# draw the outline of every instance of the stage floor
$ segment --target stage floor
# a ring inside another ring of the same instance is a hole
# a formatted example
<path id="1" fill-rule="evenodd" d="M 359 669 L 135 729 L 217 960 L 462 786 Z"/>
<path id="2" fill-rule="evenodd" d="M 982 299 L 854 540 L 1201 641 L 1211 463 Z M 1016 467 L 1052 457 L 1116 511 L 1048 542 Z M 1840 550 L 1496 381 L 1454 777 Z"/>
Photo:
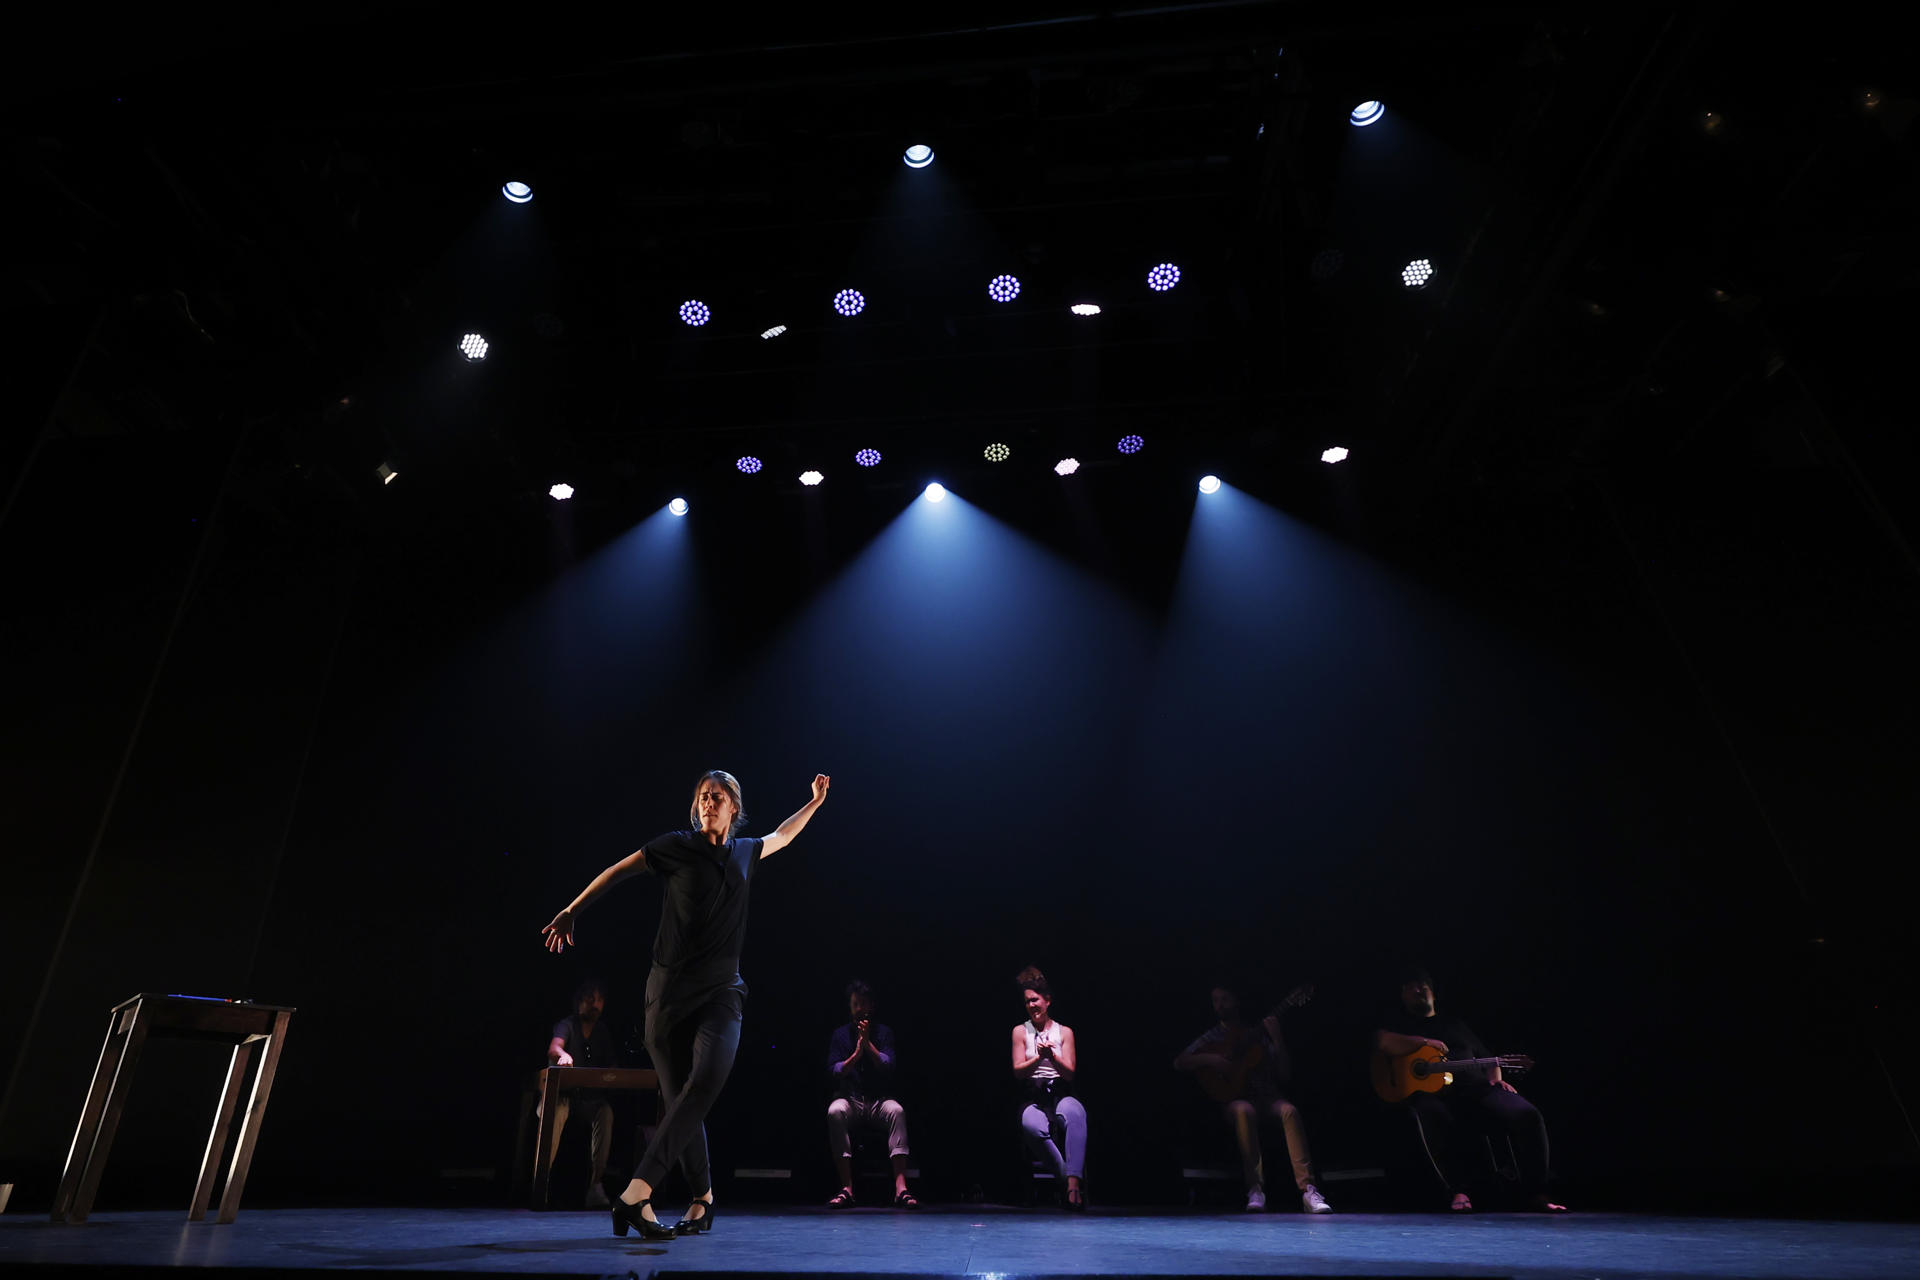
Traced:
<path id="1" fill-rule="evenodd" d="M 723 1206 L 711 1234 L 657 1245 L 612 1237 L 606 1213 L 401 1209 L 243 1210 L 234 1225 L 187 1224 L 183 1212 L 96 1213 L 84 1226 L 61 1226 L 15 1213 L 0 1217 L 0 1264 L 10 1273 L 110 1267 L 427 1270 L 592 1276 L 716 1272 L 1034 1276 L 1137 1275 L 1511 1276 L 1558 1280 L 1633 1277 L 1750 1277 L 1786 1280 L 1903 1280 L 1920 1274 L 1920 1224 L 1752 1220 L 1593 1214 L 1549 1218 L 1532 1215 L 1219 1214 L 1097 1210 L 1083 1216 L 983 1207 L 930 1207 L 911 1214 L 882 1211 L 729 1210 Z"/>

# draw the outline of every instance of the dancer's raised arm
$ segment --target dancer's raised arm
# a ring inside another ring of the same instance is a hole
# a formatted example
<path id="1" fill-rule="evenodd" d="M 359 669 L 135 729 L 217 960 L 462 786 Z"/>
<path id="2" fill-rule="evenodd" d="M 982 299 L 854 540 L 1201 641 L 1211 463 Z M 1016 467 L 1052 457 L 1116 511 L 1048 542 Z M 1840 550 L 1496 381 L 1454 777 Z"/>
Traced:
<path id="1" fill-rule="evenodd" d="M 828 775 L 816 775 L 812 783 L 812 797 L 810 801 L 785 821 L 774 831 L 763 838 L 760 857 L 764 858 L 784 847 L 798 835 L 825 799 L 830 781 Z"/>
<path id="2" fill-rule="evenodd" d="M 605 869 L 594 878 L 567 907 L 560 911 L 542 931 L 544 944 L 549 950 L 558 953 L 573 942 L 574 917 L 613 884 L 645 870 L 644 849 L 638 850 Z"/>

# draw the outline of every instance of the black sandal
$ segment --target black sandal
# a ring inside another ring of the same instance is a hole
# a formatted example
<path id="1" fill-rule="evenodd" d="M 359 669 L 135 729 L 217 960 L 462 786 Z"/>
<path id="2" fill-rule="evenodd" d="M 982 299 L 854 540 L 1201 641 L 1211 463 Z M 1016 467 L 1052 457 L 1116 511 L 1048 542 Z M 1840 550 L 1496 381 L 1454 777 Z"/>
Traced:
<path id="1" fill-rule="evenodd" d="M 854 1207 L 857 1202 L 852 1188 L 843 1186 L 827 1203 L 827 1207 L 831 1209 L 838 1209 Z"/>
<path id="2" fill-rule="evenodd" d="M 919 1203 L 909 1190 L 902 1189 L 896 1193 L 893 1202 L 894 1208 L 915 1209 L 919 1208 Z"/>

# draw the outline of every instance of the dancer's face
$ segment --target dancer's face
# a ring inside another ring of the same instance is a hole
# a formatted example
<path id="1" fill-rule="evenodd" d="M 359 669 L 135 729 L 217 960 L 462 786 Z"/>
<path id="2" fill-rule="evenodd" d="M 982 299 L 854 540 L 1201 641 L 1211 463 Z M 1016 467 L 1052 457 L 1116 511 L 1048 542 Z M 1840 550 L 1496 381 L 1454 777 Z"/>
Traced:
<path id="1" fill-rule="evenodd" d="M 701 819 L 701 832 L 724 839 L 729 835 L 737 808 L 725 787 L 716 781 L 709 778 L 701 784 L 696 800 Z"/>
<path id="2" fill-rule="evenodd" d="M 1050 1006 L 1050 999 L 1033 989 L 1026 989 L 1023 994 L 1026 1009 L 1029 1017 L 1037 1023 L 1042 1022 L 1047 1016 Z"/>

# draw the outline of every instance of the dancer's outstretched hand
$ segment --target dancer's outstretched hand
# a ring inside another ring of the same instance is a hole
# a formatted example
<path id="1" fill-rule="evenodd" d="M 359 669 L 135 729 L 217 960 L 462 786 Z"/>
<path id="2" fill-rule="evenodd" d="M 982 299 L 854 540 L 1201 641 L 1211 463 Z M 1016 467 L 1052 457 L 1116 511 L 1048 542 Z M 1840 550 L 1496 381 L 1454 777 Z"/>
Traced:
<path id="1" fill-rule="evenodd" d="M 563 950 L 565 946 L 573 943 L 573 915 L 570 909 L 562 909 L 542 931 L 544 944 L 549 950 L 557 954 Z"/>
<path id="2" fill-rule="evenodd" d="M 816 804 L 823 802 L 828 790 L 830 782 L 828 775 L 820 774 L 813 779 L 812 786 L 812 793 L 813 799 Z"/>

